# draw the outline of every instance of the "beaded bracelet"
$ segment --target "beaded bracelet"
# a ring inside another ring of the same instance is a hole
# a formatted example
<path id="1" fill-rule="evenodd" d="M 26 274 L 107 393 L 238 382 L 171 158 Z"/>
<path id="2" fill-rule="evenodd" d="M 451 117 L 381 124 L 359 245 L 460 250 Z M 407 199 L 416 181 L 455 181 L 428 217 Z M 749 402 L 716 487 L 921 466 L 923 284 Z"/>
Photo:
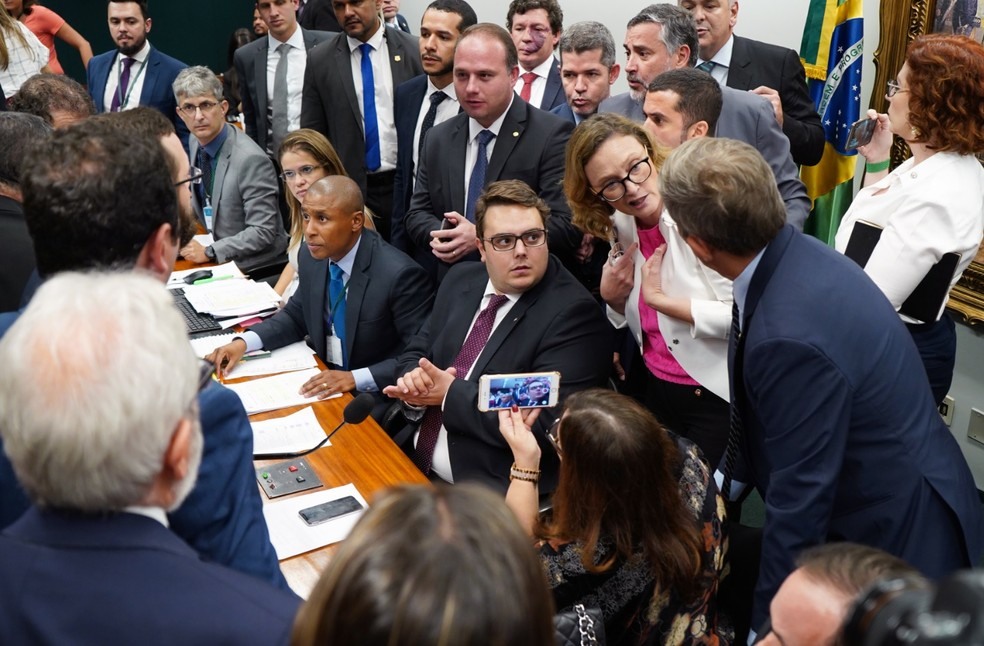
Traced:
<path id="1" fill-rule="evenodd" d="M 876 173 L 884 171 L 888 169 L 890 165 L 890 159 L 883 160 L 885 161 L 875 163 L 867 162 L 865 166 L 867 172 L 872 173 Z"/>
<path id="2" fill-rule="evenodd" d="M 530 483 L 537 484 L 539 477 L 538 475 L 520 474 L 522 473 L 511 472 L 510 477 L 510 481 L 515 480 L 525 481 Z"/>
<path id="3" fill-rule="evenodd" d="M 511 467 L 511 471 L 527 474 L 536 475 L 540 475 L 541 471 L 538 469 L 527 469 L 518 467 L 514 462 Z"/>

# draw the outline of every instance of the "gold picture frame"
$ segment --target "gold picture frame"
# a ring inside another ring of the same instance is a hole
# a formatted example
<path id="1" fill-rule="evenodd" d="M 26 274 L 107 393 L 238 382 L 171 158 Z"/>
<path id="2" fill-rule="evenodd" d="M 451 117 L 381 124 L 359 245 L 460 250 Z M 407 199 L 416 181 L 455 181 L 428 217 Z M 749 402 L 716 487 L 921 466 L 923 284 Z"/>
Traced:
<path id="1" fill-rule="evenodd" d="M 887 112 L 886 83 L 894 78 L 904 62 L 907 48 L 915 38 L 925 33 L 933 31 L 937 0 L 880 0 L 880 37 L 878 46 L 873 55 L 875 74 L 871 106 L 879 112 Z M 951 292 L 947 308 L 967 324 L 973 326 L 984 322 L 984 245 Z M 892 150 L 891 159 L 893 169 L 911 155 L 908 147 L 901 138 L 896 137 Z"/>

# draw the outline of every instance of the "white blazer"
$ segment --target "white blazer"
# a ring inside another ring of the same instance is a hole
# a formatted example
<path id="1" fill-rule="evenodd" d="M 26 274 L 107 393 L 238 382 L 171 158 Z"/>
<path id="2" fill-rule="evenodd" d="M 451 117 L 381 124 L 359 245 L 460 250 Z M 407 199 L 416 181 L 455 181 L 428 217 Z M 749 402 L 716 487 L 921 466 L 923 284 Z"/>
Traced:
<path id="1" fill-rule="evenodd" d="M 692 325 L 657 311 L 660 332 L 665 338 L 667 347 L 686 372 L 696 381 L 726 401 L 730 400 L 727 361 L 728 341 L 731 325 L 733 296 L 732 282 L 701 263 L 681 236 L 675 222 L 665 209 L 660 218 L 659 229 L 668 244 L 661 267 L 662 289 L 668 296 L 691 299 Z M 640 250 L 636 250 L 634 261 L 634 282 L 625 307 L 625 316 L 607 307 L 608 319 L 618 328 L 628 325 L 640 349 L 643 347 L 639 305 L 642 280 L 641 273 L 645 259 Z M 625 249 L 638 240 L 635 217 L 615 212 L 614 223 L 620 241 Z"/>

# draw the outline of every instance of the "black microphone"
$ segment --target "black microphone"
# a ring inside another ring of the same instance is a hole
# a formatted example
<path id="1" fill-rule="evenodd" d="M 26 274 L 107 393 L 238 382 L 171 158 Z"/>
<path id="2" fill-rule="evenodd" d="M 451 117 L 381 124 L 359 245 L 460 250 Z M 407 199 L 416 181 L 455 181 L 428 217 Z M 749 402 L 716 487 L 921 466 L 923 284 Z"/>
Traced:
<path id="1" fill-rule="evenodd" d="M 361 393 L 345 406 L 343 413 L 343 419 L 323 440 L 313 447 L 304 451 L 289 453 L 278 453 L 254 454 L 253 459 L 286 459 L 304 456 L 320 448 L 339 430 L 346 424 L 358 424 L 364 421 L 370 414 L 375 404 L 375 397 L 369 393 Z"/>

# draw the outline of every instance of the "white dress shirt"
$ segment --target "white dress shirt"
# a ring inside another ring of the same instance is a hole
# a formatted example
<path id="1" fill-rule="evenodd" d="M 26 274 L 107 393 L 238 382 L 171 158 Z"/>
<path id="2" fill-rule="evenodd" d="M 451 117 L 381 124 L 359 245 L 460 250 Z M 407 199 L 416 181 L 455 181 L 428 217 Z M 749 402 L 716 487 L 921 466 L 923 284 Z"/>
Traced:
<path id="1" fill-rule="evenodd" d="M 479 144 L 477 140 L 478 134 L 485 129 L 490 131 L 496 136 L 487 144 L 486 151 L 490 161 L 495 145 L 499 138 L 501 129 L 506 115 L 511 107 L 512 101 L 516 100 L 515 94 L 510 101 L 509 105 L 497 119 L 486 129 L 475 120 L 469 117 L 469 137 L 466 152 L 464 182 L 465 203 L 468 204 L 468 190 L 471 174 L 477 161 Z M 518 136 L 518 132 L 513 133 L 504 133 L 508 136 Z"/>
<path id="2" fill-rule="evenodd" d="M 126 95 L 120 99 L 120 111 L 140 106 L 140 99 L 146 75 L 146 66 L 151 47 L 148 39 L 140 50 L 131 57 L 136 60 L 131 65 L 129 83 Z M 118 53 L 110 70 L 104 95 L 104 110 L 109 112 L 120 81 L 122 59 L 126 57 Z"/>
<path id="3" fill-rule="evenodd" d="M 548 76 L 555 60 L 552 54 L 542 63 L 530 71 L 538 76 L 532 83 L 529 104 L 538 108 L 542 103 Z M 520 67 L 520 74 L 514 87 L 515 93 L 520 94 L 524 85 L 522 75 L 528 72 Z"/>
<path id="4" fill-rule="evenodd" d="M 944 253 L 955 252 L 961 255 L 951 286 L 955 284 L 977 254 L 984 230 L 984 170 L 974 156 L 940 151 L 916 166 L 912 157 L 881 180 L 859 192 L 842 221 L 835 238 L 835 248 L 843 254 L 857 222 L 865 222 L 884 229 L 864 269 L 897 310 Z M 909 317 L 900 315 L 904 322 L 919 323 Z M 937 321 L 945 308 L 945 302 L 937 316 Z"/>
<path id="5" fill-rule="evenodd" d="M 440 90 L 435 86 L 429 76 L 427 82 L 427 88 L 422 102 L 418 112 L 418 117 L 414 132 L 412 156 L 415 169 L 418 162 L 418 154 L 421 130 L 425 118 L 431 104 L 430 98 L 433 93 L 439 91 L 443 92 L 448 97 L 438 106 L 434 124 L 435 126 L 459 114 L 460 106 L 456 94 L 454 84 L 450 83 L 444 88 Z"/>
<path id="6" fill-rule="evenodd" d="M 374 91 L 380 146 L 380 154 L 381 166 L 376 172 L 395 170 L 397 158 L 397 142 L 394 112 L 394 92 L 392 72 L 389 62 L 390 56 L 383 26 L 381 24 L 376 33 L 366 42 L 374 48 L 370 58 L 373 71 Z M 358 106 L 365 123 L 361 66 L 363 57 L 359 48 L 363 43 L 351 37 L 347 37 L 351 55 L 351 68 Z"/>
<path id="7" fill-rule="evenodd" d="M 307 53 L 301 28 L 297 27 L 292 35 L 286 42 L 291 48 L 288 54 L 287 85 L 288 93 L 287 97 L 288 113 L 288 133 L 300 129 L 300 119 L 303 82 L 307 59 Z M 268 48 L 266 72 L 267 76 L 267 101 L 268 111 L 267 120 L 268 140 L 272 141 L 272 111 L 276 68 L 281 57 L 276 49 L 283 43 L 275 38 L 272 34 L 268 34 Z"/>
<path id="8" fill-rule="evenodd" d="M 12 97 L 26 80 L 39 73 L 44 66 L 49 62 L 50 52 L 32 32 L 21 22 L 14 19 L 13 23 L 19 30 L 30 46 L 26 49 L 17 38 L 10 36 L 4 38 L 7 47 L 8 59 L 8 65 L 6 69 L 0 69 L 0 83 L 7 98 Z"/>
<path id="9" fill-rule="evenodd" d="M 446 482 L 453 483 L 453 473 L 450 461 L 446 428 L 442 423 L 433 456 L 431 470 L 439 477 Z M 520 294 L 504 294 L 508 300 L 500 306 L 496 312 L 490 337 L 522 295 Z M 464 338 L 467 339 L 479 315 L 488 305 L 491 299 L 496 292 L 490 280 L 486 286 L 484 295 L 473 317 L 472 321 Z M 419 429 L 414 435 L 414 446 L 416 446 L 419 436 Z M 463 379 L 469 379 L 472 373 L 473 365 Z M 442 401 L 442 411 L 445 406 Z"/>
<path id="10" fill-rule="evenodd" d="M 733 33 L 727 41 L 715 55 L 709 60 L 715 64 L 710 73 L 715 80 L 723 87 L 727 85 L 729 69 L 731 62 L 734 39 Z M 707 61 L 698 56 L 697 61 L 697 66 Z"/>

